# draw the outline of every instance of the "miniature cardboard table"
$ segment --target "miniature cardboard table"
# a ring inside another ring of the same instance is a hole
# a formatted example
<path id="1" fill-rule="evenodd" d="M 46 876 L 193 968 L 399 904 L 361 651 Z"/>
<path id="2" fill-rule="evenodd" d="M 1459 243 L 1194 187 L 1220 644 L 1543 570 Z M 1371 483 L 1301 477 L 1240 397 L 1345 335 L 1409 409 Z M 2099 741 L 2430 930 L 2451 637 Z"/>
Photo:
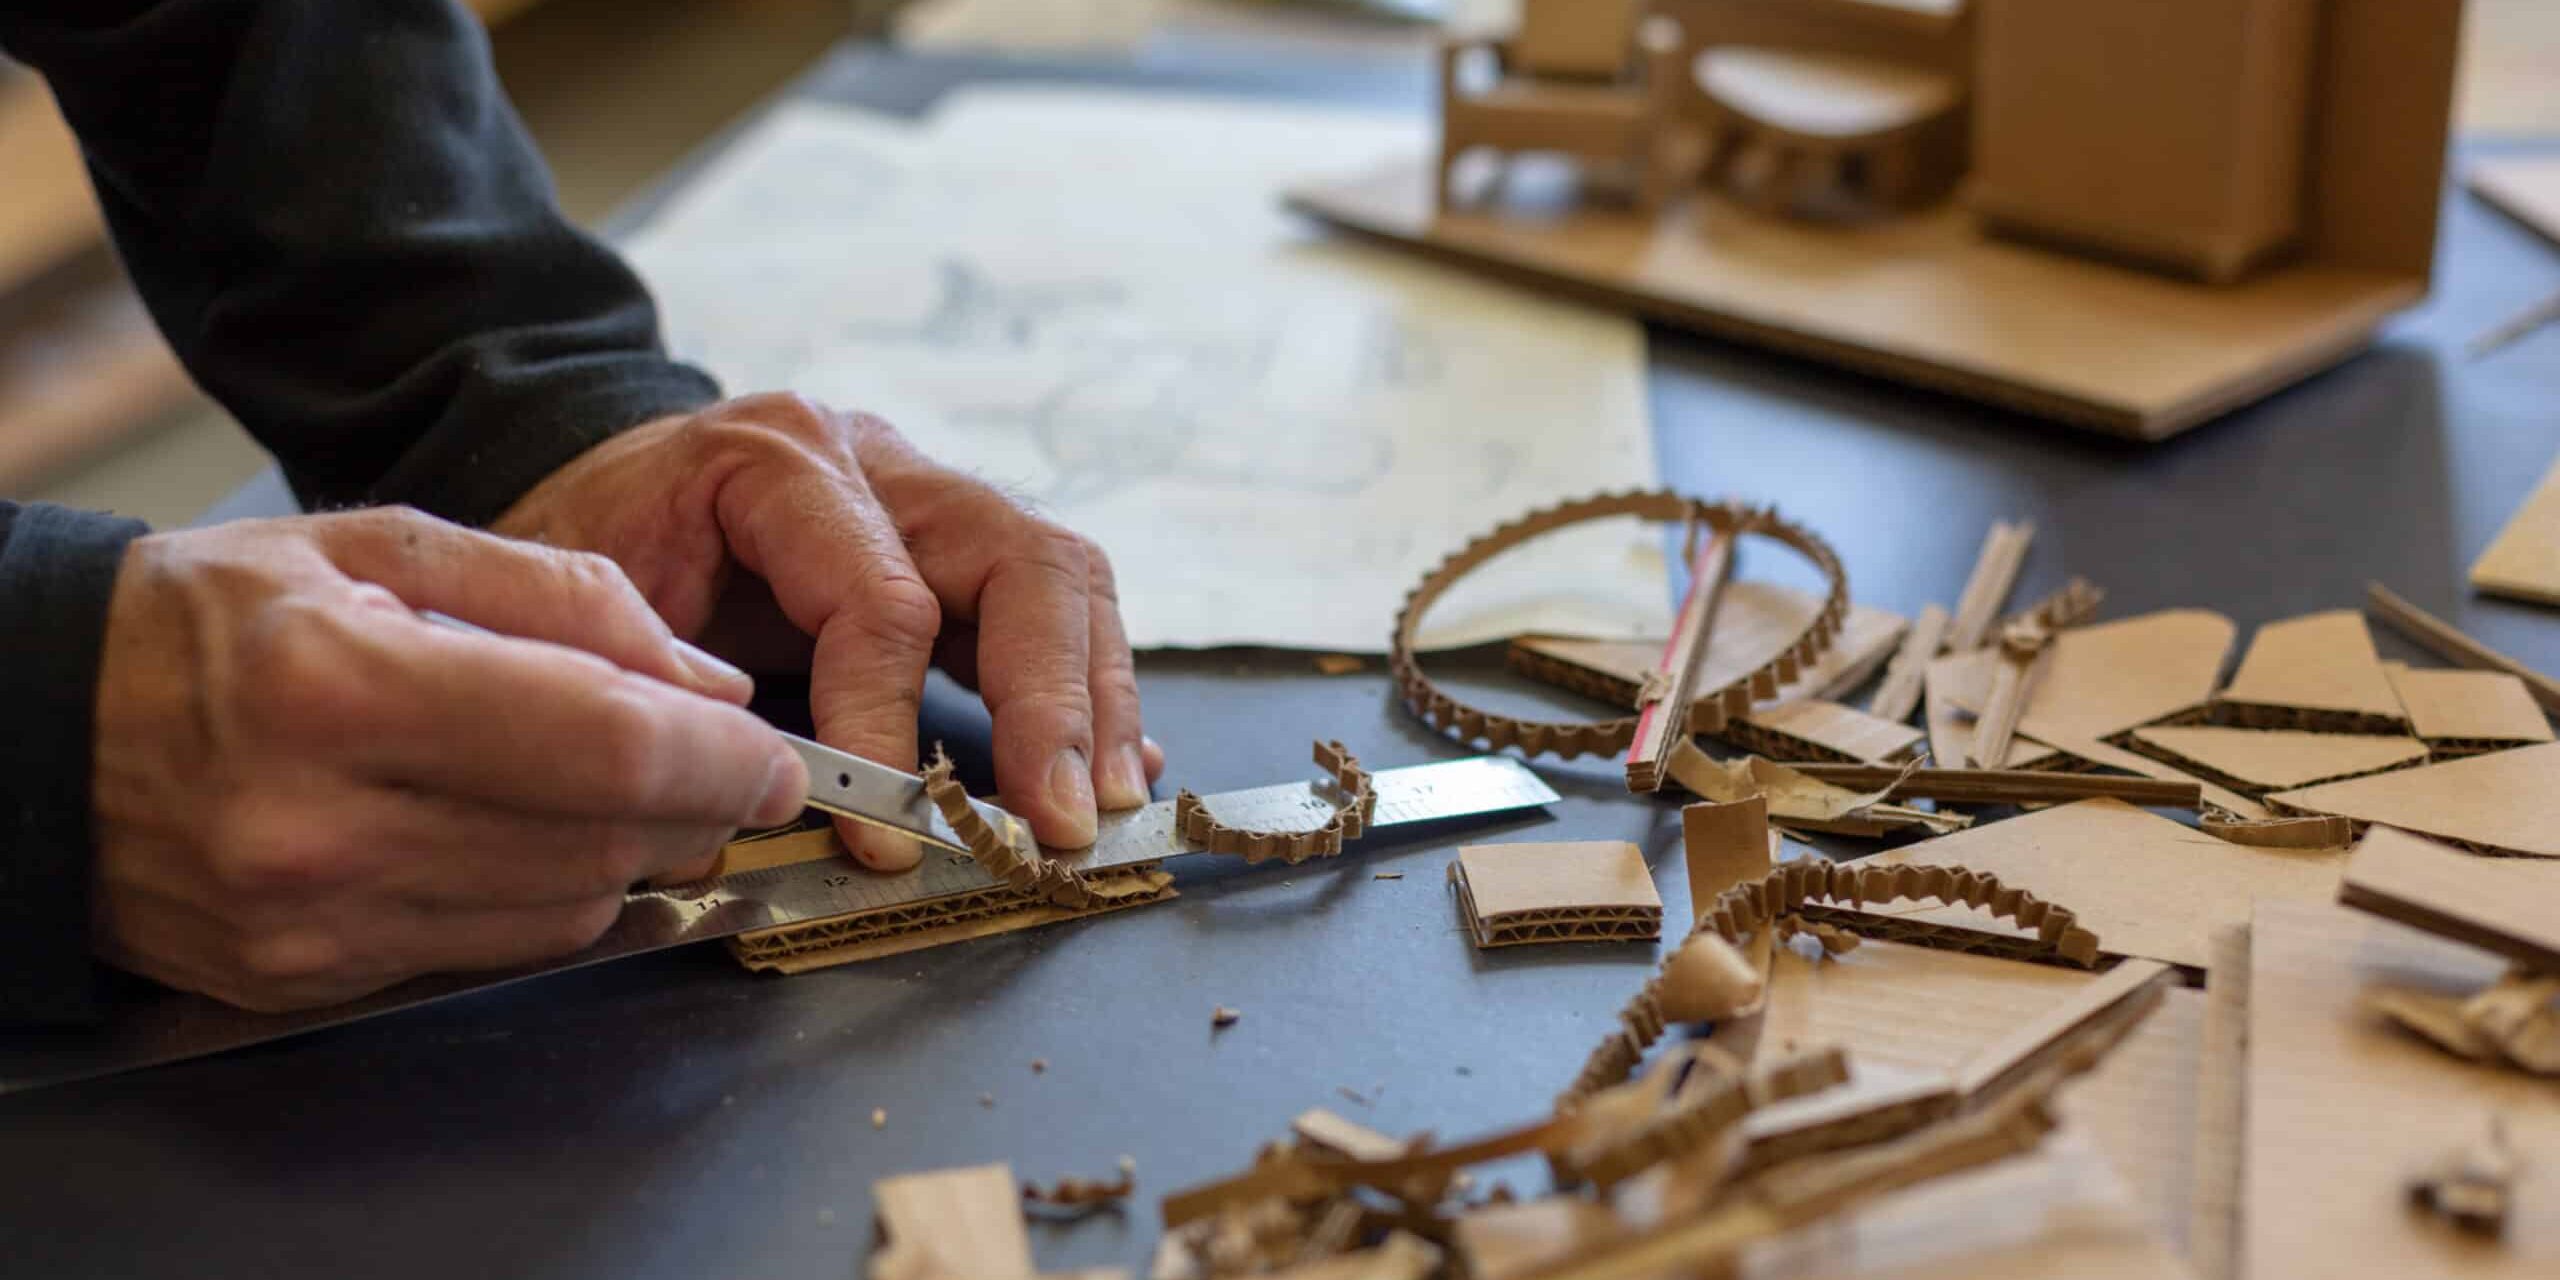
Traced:
<path id="1" fill-rule="evenodd" d="M 12 1274 L 240 1277 L 309 1273 L 424 1280 L 483 1275 L 688 1280 L 717 1275 L 859 1275 L 875 1178 L 1003 1161 L 1026 1180 L 1108 1176 L 1122 1152 L 1136 1157 L 1139 1196 L 1128 1212 L 1029 1232 L 1042 1272 L 1110 1263 L 1143 1271 L 1161 1191 L 1236 1169 L 1312 1105 L 1389 1133 L 1462 1136 L 1546 1112 L 1603 1025 L 1655 970 L 1664 943 L 1474 951 L 1455 922 L 1439 872 L 1461 842 L 1628 839 L 1642 847 L 1666 902 L 1688 902 L 1676 805 L 1631 801 L 1614 763 L 1538 767 L 1567 798 L 1546 817 L 1354 849 L 1342 862 L 1202 875 L 1162 906 L 798 977 L 747 974 L 717 947 L 646 956 L 221 1057 L 0 1100 L 0 1222 Z M 2551 462 L 2548 433 L 2518 429 L 2516 412 L 2560 401 L 2560 364 L 2518 351 L 2474 366 L 2447 352 L 2560 275 L 2560 261 L 2528 233 L 2455 197 L 2436 302 L 2373 353 L 2162 450 L 2132 452 L 1886 386 L 1666 332 L 1653 339 L 1652 398 L 1665 484 L 1777 503 L 1839 546 L 1861 601 L 1907 614 L 1954 600 L 1992 519 L 2030 517 L 2039 528 L 2018 598 L 2040 597 L 2075 571 L 2109 588 L 2109 618 L 2198 603 L 2255 624 L 2348 603 L 2376 576 L 2517 659 L 2560 673 L 2560 636 L 2545 611 L 2466 598 L 2459 574 Z M 1140 658 L 1148 727 L 1172 756 L 1168 783 L 1210 792 L 1308 777 L 1308 740 L 1339 736 L 1379 769 L 1458 754 L 1394 707 L 1379 672 L 1326 678 L 1303 653 L 1225 651 Z M 1129 71 L 847 52 L 816 68 L 796 94 L 912 111 L 959 81 L 1000 76 L 1130 81 Z M 1341 61 L 1290 70 L 1262 56 L 1170 66 L 1167 83 L 1421 110 L 1425 78 Z M 1915 1218 L 1860 1243 L 1922 1264 L 1958 1246 L 1914 1200 Z M 985 724 L 939 686 L 930 733 L 962 750 Z M 1487 651 L 1450 657 L 1452 674 L 1533 699 Z M 287 510 L 272 479 L 231 513 Z M 1222 1003 L 1243 1017 L 1213 1035 L 1208 1014 Z M 2385 633 L 2385 657 L 2423 657 Z"/>

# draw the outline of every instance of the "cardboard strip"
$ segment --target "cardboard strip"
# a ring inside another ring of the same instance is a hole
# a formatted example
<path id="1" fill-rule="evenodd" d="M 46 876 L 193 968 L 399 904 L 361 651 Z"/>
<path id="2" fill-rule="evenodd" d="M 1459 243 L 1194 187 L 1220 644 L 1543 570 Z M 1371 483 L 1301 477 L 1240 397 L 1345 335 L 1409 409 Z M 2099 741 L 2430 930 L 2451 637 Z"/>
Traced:
<path id="1" fill-rule="evenodd" d="M 1983 647 L 1991 637 L 1993 625 L 2016 583 L 2034 533 L 2033 523 L 1996 521 L 1989 530 L 1954 611 L 1947 635 L 1947 649 L 1952 652 L 1969 652 Z"/>
<path id="2" fill-rule="evenodd" d="M 2402 634 L 2441 658 L 2467 668 L 2502 671 L 2520 678 L 2546 713 L 2560 716 L 2560 682 L 2479 643 L 2444 620 L 2421 609 L 2377 582 L 2367 583 L 2367 610 Z"/>
<path id="3" fill-rule="evenodd" d="M 1066 908 L 1006 886 L 884 910 L 739 934 L 726 941 L 732 954 L 746 969 L 790 975 L 885 957 L 1148 905 L 1178 897 L 1171 875 L 1151 863 L 1085 878 L 1093 897 L 1085 908 Z"/>
<path id="4" fill-rule="evenodd" d="M 1732 528 L 1713 527 L 1690 561 L 1690 584 L 1661 659 L 1638 698 L 1642 705 L 1624 767 L 1630 792 L 1649 793 L 1659 789 L 1665 776 L 1664 766 L 1675 744 L 1685 741 L 1689 732 L 1688 713 L 1719 603 L 1732 572 L 1736 535 Z"/>
<path id="5" fill-rule="evenodd" d="M 1684 806 L 1682 813 L 1683 848 L 1690 897 L 1690 925 L 1710 909 L 1717 897 L 1736 884 L 1764 877 L 1776 861 L 1777 838 L 1770 826 L 1767 799 L 1761 794 L 1730 802 L 1705 801 Z"/>
<path id="6" fill-rule="evenodd" d="M 1811 698 L 1779 703 L 1730 721 L 1718 736 L 1728 743 L 1776 761 L 1878 764 L 1912 758 L 1926 739 L 1922 732 L 1902 723 L 1882 719 L 1839 703 Z"/>
<path id="7" fill-rule="evenodd" d="M 1969 770 L 1936 768 L 1913 771 L 1865 765 L 1796 764 L 1796 771 L 1816 780 L 1860 792 L 1884 788 L 1886 800 L 1929 799 L 1950 803 L 2032 805 L 2105 797 L 2147 807 L 2197 809 L 2203 804 L 2202 788 L 2198 783 L 2135 777 L 2018 770 Z"/>
<path id="8" fill-rule="evenodd" d="M 2218 930 L 2211 940 L 2212 970 L 2205 992 L 2201 1048 L 2195 1090 L 2192 1187 L 2186 1253 L 2200 1280 L 2231 1280 L 2236 1275 L 2246 1088 L 2245 1074 L 2250 934 L 2244 925 Z"/>
<path id="9" fill-rule="evenodd" d="M 2235 844 L 2266 848 L 2312 850 L 2346 850 L 2355 840 L 2355 826 L 2348 819 L 2326 816 L 2244 819 L 2209 813 L 2200 818 L 2199 827 L 2208 834 Z"/>
<path id="10" fill-rule="evenodd" d="M 1715 688 L 1747 676 L 1794 643 L 1823 610 L 1822 597 L 1759 579 L 1730 582 L 1720 605 L 1699 677 L 1700 687 Z M 1639 709 L 1639 696 L 1666 643 L 1660 640 L 1607 640 L 1530 633 L 1513 638 L 1505 650 L 1508 666 L 1523 676 L 1630 710 Z M 1900 614 L 1852 603 L 1832 644 L 1759 705 L 1773 705 L 1801 698 L 1838 699 L 1861 684 L 1891 657 L 1908 626 Z M 1692 703 L 1692 730 L 1715 732 Z"/>
<path id="11" fill-rule="evenodd" d="M 1908 721 L 1922 699 L 1928 666 L 1942 646 L 1951 618 L 1941 607 L 1931 603 L 1914 618 L 1888 668 L 1883 681 L 1872 697 L 1866 711 L 1881 719 L 1898 723 Z"/>

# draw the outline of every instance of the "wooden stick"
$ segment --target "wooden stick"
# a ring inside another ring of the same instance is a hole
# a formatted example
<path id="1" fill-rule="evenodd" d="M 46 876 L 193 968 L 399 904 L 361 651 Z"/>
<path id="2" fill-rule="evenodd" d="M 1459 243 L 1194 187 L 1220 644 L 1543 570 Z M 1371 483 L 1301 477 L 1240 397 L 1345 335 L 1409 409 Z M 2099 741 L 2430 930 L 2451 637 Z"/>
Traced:
<path id="1" fill-rule="evenodd" d="M 1914 619 L 1867 709 L 1870 714 L 1895 722 L 1907 722 L 1921 700 L 1928 665 L 1943 645 L 1951 618 L 1945 610 L 1931 603 Z"/>
<path id="2" fill-rule="evenodd" d="M 1892 767 L 1799 762 L 1789 766 L 1808 777 L 1859 793 L 1890 787 L 1886 800 L 1922 798 L 1961 803 L 2039 804 L 2108 797 L 2147 807 L 2198 809 L 2203 805 L 2201 784 L 2137 777 L 2014 770 L 1921 769 L 1908 773 Z"/>
<path id="3" fill-rule="evenodd" d="M 1697 670 L 1706 651 L 1718 602 L 1731 573 L 1736 534 L 1719 528 L 1696 551 L 1691 564 L 1691 581 L 1672 634 L 1645 694 L 1651 698 L 1640 715 L 1626 763 L 1627 784 L 1631 792 L 1648 793 L 1659 790 L 1673 745 L 1686 739 Z"/>
<path id="4" fill-rule="evenodd" d="M 2413 641 L 2446 660 L 2465 667 L 2506 672 L 2520 678 L 2547 713 L 2560 716 L 2560 683 L 2474 640 L 2444 620 L 2426 612 L 2377 582 L 2368 582 L 2368 611 Z"/>
<path id="5" fill-rule="evenodd" d="M 1967 652 L 1981 647 L 1988 641 L 1994 621 L 2013 589 L 2033 535 L 2032 523 L 1995 522 L 1987 535 L 1975 565 L 1959 600 L 1946 641 L 1951 652 Z"/>

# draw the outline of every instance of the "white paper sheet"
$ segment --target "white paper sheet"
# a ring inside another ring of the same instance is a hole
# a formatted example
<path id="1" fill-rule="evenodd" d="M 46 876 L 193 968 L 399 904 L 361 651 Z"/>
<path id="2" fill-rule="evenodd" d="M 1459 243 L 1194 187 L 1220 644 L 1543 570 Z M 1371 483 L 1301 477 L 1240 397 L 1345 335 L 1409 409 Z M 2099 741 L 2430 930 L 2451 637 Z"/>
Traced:
<path id="1" fill-rule="evenodd" d="M 1302 171 L 1343 169 L 1427 144 L 1418 121 L 1212 98 L 1046 88 L 994 88 L 958 94 L 921 127 L 856 112 L 796 106 L 766 119 L 632 245 L 632 258 L 658 293 L 672 346 L 720 375 L 733 392 L 784 387 L 888 417 L 930 454 L 1004 485 L 1102 544 L 1113 558 L 1132 644 L 1145 648 L 1245 643 L 1361 652 L 1383 649 L 1394 609 L 1426 568 L 1491 524 L 1558 499 L 1654 481 L 1635 323 L 1316 235 L 1280 210 L 1276 193 Z M 1667 631 L 1668 600 L 1658 538 L 1616 521 L 1504 559 L 1433 614 L 1426 641 L 1447 646 L 1535 630 L 1625 637 Z"/>

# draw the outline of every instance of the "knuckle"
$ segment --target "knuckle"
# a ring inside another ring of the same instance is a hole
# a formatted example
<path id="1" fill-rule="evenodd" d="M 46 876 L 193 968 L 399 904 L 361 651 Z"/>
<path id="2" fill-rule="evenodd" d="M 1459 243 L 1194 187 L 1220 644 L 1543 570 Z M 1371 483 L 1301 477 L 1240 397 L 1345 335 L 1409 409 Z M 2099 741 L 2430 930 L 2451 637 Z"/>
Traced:
<path id="1" fill-rule="evenodd" d="M 940 603 L 929 587 L 911 571 L 882 570 L 863 587 L 861 618 L 864 628 L 875 637 L 905 650 L 928 649 L 941 632 L 943 619 Z"/>

